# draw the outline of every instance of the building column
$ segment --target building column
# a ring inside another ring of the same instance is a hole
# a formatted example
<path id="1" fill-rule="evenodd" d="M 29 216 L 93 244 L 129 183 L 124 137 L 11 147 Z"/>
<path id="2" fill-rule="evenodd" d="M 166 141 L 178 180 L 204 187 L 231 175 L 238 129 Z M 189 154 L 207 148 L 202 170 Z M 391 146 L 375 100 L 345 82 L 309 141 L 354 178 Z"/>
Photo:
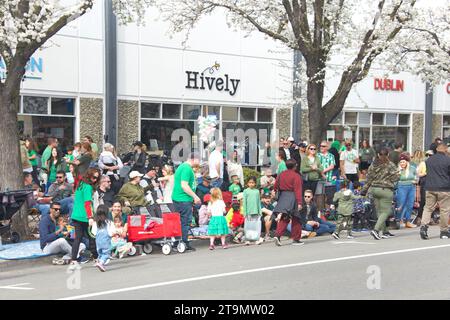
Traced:
<path id="1" fill-rule="evenodd" d="M 433 90 L 430 84 L 427 81 L 426 85 L 426 89 L 425 114 L 425 119 L 424 124 L 425 122 L 424 141 L 424 150 L 427 150 L 430 145 L 434 139 L 432 135 L 433 135 Z"/>
<path id="2" fill-rule="evenodd" d="M 139 105 L 139 101 L 129 100 L 118 100 L 118 142 L 117 147 L 118 153 L 123 153 L 131 151 L 132 144 L 139 139 L 139 124 L 140 118 Z"/>

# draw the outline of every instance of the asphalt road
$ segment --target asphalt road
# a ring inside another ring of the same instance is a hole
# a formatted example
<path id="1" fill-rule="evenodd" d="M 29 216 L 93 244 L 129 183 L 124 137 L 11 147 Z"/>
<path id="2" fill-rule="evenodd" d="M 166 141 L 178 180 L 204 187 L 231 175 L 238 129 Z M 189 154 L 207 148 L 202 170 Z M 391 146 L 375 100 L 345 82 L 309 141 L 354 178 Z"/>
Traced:
<path id="1" fill-rule="evenodd" d="M 160 299 L 182 300 L 187 299 L 202 300 L 219 299 L 223 300 L 270 299 L 444 299 L 450 299 L 450 275 L 447 271 L 450 265 L 450 240 L 439 239 L 439 227 L 431 227 L 429 231 L 431 239 L 427 241 L 420 240 L 417 229 L 395 231 L 396 238 L 376 241 L 367 233 L 357 233 L 354 240 L 344 239 L 337 241 L 328 236 L 306 239 L 304 246 L 292 246 L 290 240 L 285 240 L 282 247 L 276 247 L 273 242 L 250 246 L 233 245 L 227 251 L 220 248 L 210 252 L 207 240 L 195 242 L 197 252 L 164 256 L 158 248 L 151 255 L 114 260 L 107 267 L 107 272 L 102 273 L 90 263 L 83 266 L 80 272 L 69 273 L 66 266 L 37 266 L 25 269 L 0 273 L 0 300 L 11 299 Z"/>

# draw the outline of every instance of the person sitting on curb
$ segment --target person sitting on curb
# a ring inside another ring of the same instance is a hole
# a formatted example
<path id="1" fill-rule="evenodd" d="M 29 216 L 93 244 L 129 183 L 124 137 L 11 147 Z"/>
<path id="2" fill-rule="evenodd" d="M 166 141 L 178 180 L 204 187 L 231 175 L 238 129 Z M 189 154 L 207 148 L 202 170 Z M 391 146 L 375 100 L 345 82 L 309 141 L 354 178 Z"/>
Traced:
<path id="1" fill-rule="evenodd" d="M 271 240 L 270 233 L 271 230 L 275 231 L 276 230 L 277 222 L 275 221 L 276 217 L 273 211 L 275 207 L 274 207 L 272 199 L 272 194 L 269 192 L 264 192 L 261 198 L 261 211 L 263 215 L 263 222 L 265 230 L 265 234 L 264 241 L 267 241 Z"/>
<path id="2" fill-rule="evenodd" d="M 32 174 L 30 173 L 24 173 L 24 185 L 25 189 L 34 190 L 33 195 L 33 199 L 30 204 L 29 202 L 29 207 L 38 210 L 42 217 L 48 215 L 50 211 L 50 207 L 49 203 L 51 202 L 52 198 L 50 197 L 45 197 L 44 193 L 39 191 L 39 190 L 38 186 L 34 185 L 33 186 L 33 181 Z"/>
<path id="3" fill-rule="evenodd" d="M 62 259 L 55 258 L 52 263 L 60 265 L 65 264 L 69 264 L 71 259 L 72 247 L 65 237 L 69 235 L 67 231 L 64 231 L 65 227 L 65 223 L 61 220 L 58 230 L 56 230 L 57 221 L 60 215 L 61 208 L 61 204 L 57 202 L 53 202 L 50 208 L 50 214 L 43 216 L 39 224 L 40 246 L 44 254 L 64 254 Z M 82 242 L 79 248 L 78 257 L 80 260 L 80 254 L 85 250 L 85 246 Z"/>
<path id="4" fill-rule="evenodd" d="M 304 200 L 306 205 L 304 206 L 303 210 L 306 211 L 306 222 L 304 225 L 304 229 L 311 232 L 310 237 L 312 237 L 316 235 L 319 236 L 323 234 L 328 233 L 332 234 L 335 230 L 336 226 L 332 223 L 319 218 L 318 213 L 317 207 L 314 202 L 314 196 L 312 190 L 305 190 Z"/>
<path id="5" fill-rule="evenodd" d="M 59 202 L 61 205 L 61 214 L 67 214 L 71 215 L 73 207 L 74 199 L 72 196 L 73 194 L 73 185 L 66 182 L 66 175 L 65 171 L 59 170 L 56 175 L 56 180 L 50 187 L 48 192 L 48 196 L 51 197 L 53 202 Z"/>

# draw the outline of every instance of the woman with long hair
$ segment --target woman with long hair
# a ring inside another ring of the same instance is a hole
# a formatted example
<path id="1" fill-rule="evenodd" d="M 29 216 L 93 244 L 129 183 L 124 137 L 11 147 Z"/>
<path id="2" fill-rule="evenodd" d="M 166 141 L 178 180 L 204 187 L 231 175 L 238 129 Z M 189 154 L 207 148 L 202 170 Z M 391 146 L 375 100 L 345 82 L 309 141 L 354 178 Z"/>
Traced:
<path id="1" fill-rule="evenodd" d="M 243 169 L 237 150 L 234 150 L 231 161 L 227 161 L 227 167 L 228 175 L 230 179 L 235 175 L 238 176 L 240 181 L 241 185 L 244 185 L 244 178 Z"/>
<path id="2" fill-rule="evenodd" d="M 388 158 L 389 153 L 388 149 L 384 148 L 378 152 L 377 158 L 369 168 L 367 176 L 367 181 L 362 190 L 360 195 L 364 195 L 368 192 L 371 193 L 374 199 L 378 220 L 371 234 L 376 240 L 386 239 L 394 235 L 387 231 L 386 222 L 390 215 L 391 215 L 392 203 L 394 195 L 394 187 L 399 180 L 400 174 L 398 169 Z"/>
<path id="3" fill-rule="evenodd" d="M 40 182 L 38 176 L 38 166 L 37 149 L 35 144 L 32 138 L 28 137 L 25 141 L 25 145 L 28 151 L 28 157 L 33 169 L 32 175 L 34 183 L 40 186 Z"/>
<path id="4" fill-rule="evenodd" d="M 306 155 L 303 159 L 301 166 L 301 172 L 303 176 L 304 184 L 304 190 L 308 189 L 313 191 L 314 195 L 315 194 L 318 182 L 322 177 L 323 168 L 320 159 L 317 154 L 317 146 L 314 144 L 310 144 L 307 148 Z"/>
<path id="5" fill-rule="evenodd" d="M 277 175 L 281 174 L 283 171 L 287 170 L 286 163 L 286 154 L 283 148 L 280 148 L 278 153 L 276 157 L 276 160 L 278 164 L 276 174 L 277 172 Z"/>
<path id="6" fill-rule="evenodd" d="M 73 211 L 71 218 L 72 224 L 75 228 L 75 239 L 72 248 L 72 254 L 71 269 L 74 270 L 78 265 L 77 257 L 79 246 L 83 237 L 89 238 L 89 247 L 95 259 L 97 258 L 95 240 L 88 236 L 88 228 L 94 223 L 93 208 L 93 194 L 98 182 L 100 175 L 99 171 L 95 168 L 91 168 L 86 171 L 75 192 Z"/>
<path id="7" fill-rule="evenodd" d="M 162 183 L 163 185 L 163 192 L 164 198 L 163 202 L 166 203 L 172 203 L 172 194 L 174 186 L 174 172 L 173 167 L 168 165 L 164 165 L 162 169 L 163 177 L 158 178 L 158 181 Z"/>
<path id="8" fill-rule="evenodd" d="M 73 164 L 74 163 L 77 167 L 77 175 L 79 176 L 83 176 L 87 171 L 93 159 L 93 155 L 91 146 L 89 143 L 85 142 L 81 144 L 79 159 L 74 160 Z"/>
<path id="9" fill-rule="evenodd" d="M 421 162 L 425 161 L 425 154 L 424 152 L 420 150 L 416 150 L 411 158 L 410 164 L 418 168 Z"/>
<path id="10" fill-rule="evenodd" d="M 413 224 L 410 221 L 416 194 L 416 187 L 417 179 L 416 168 L 410 164 L 410 159 L 408 155 L 403 152 L 400 156 L 399 166 L 400 174 L 400 178 L 396 194 L 397 214 L 396 218 L 402 228 L 403 223 L 406 228 L 414 228 L 417 226 Z"/>
<path id="11" fill-rule="evenodd" d="M 56 181 L 56 176 L 58 171 L 65 171 L 66 165 L 62 156 L 58 149 L 54 147 L 51 152 L 51 157 L 48 161 L 47 166 L 49 168 L 49 172 L 47 186 L 47 191 L 50 186 L 50 185 Z"/>
<path id="12" fill-rule="evenodd" d="M 369 167 L 372 163 L 375 158 L 376 154 L 375 150 L 370 146 L 369 141 L 368 139 L 364 139 L 361 143 L 361 145 L 359 151 L 359 156 L 360 160 L 359 169 L 362 172 L 367 172 L 367 171 Z"/>

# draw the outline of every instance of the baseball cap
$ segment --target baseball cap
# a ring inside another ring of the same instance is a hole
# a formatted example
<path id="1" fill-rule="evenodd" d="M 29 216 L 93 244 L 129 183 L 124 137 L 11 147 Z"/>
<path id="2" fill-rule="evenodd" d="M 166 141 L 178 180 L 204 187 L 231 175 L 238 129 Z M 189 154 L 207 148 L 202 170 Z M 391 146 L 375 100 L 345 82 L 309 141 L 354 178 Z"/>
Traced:
<path id="1" fill-rule="evenodd" d="M 129 178 L 132 179 L 134 179 L 136 177 L 141 177 L 144 175 L 137 171 L 133 171 L 129 174 Z"/>
<path id="2" fill-rule="evenodd" d="M 295 141 L 293 137 L 290 137 L 286 140 L 293 142 Z"/>
<path id="3" fill-rule="evenodd" d="M 402 153 L 399 158 L 400 161 L 404 160 L 408 162 L 410 161 L 410 156 L 408 154 L 404 153 Z"/>
<path id="4" fill-rule="evenodd" d="M 211 199 L 211 195 L 210 194 L 206 194 L 203 198 L 203 202 L 209 202 Z"/>
<path id="5" fill-rule="evenodd" d="M 262 198 L 270 198 L 271 197 L 271 193 L 266 191 L 266 193 L 265 191 L 262 195 Z"/>

